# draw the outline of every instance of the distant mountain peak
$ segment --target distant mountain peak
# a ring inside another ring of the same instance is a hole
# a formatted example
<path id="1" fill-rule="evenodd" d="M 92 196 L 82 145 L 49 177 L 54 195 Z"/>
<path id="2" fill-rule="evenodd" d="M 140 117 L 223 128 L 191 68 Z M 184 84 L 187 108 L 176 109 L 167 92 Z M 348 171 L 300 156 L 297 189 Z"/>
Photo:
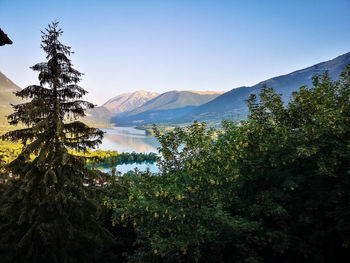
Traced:
<path id="1" fill-rule="evenodd" d="M 187 113 L 192 109 L 209 101 L 219 96 L 222 92 L 210 91 L 174 90 L 163 93 L 131 111 L 121 115 L 118 115 L 111 120 L 118 125 L 130 125 L 150 123 L 154 123 L 182 116 Z"/>
<path id="2" fill-rule="evenodd" d="M 159 93 L 155 92 L 151 92 L 143 90 L 133 92 L 125 93 L 116 96 L 110 99 L 105 103 L 101 105 L 110 111 L 115 114 L 120 113 L 131 111 L 138 107 L 142 106 L 145 103 L 150 100 L 159 95 Z"/>

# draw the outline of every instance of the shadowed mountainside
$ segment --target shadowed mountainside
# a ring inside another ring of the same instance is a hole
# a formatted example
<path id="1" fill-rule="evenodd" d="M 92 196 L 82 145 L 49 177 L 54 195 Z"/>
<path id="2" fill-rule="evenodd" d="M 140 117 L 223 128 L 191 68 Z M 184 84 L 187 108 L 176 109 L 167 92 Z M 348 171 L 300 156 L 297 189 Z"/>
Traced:
<path id="1" fill-rule="evenodd" d="M 325 62 L 319 63 L 310 67 L 284 75 L 268 79 L 257 84 L 251 87 L 241 87 L 233 89 L 212 100 L 207 103 L 193 109 L 186 116 L 172 120 L 173 123 L 186 123 L 194 120 L 203 121 L 219 121 L 225 118 L 237 120 L 246 118 L 248 111 L 247 105 L 245 101 L 249 98 L 249 95 L 253 93 L 258 94 L 261 88 L 264 84 L 275 89 L 276 92 L 283 95 L 284 102 L 287 102 L 291 96 L 292 92 L 297 90 L 302 86 L 306 85 L 310 87 L 312 86 L 312 77 L 316 74 L 321 74 L 328 70 L 329 74 L 332 79 L 338 79 L 340 74 L 350 62 L 350 52 Z"/>

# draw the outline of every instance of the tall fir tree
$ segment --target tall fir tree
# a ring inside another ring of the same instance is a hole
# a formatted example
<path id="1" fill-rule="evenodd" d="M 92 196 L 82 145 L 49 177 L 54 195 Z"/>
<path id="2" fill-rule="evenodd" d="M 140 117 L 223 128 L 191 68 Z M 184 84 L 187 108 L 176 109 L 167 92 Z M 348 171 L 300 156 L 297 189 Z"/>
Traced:
<path id="1" fill-rule="evenodd" d="M 84 116 L 85 109 L 92 109 L 94 105 L 81 99 L 87 92 L 77 84 L 81 79 L 82 74 L 74 69 L 69 57 L 72 53 L 71 48 L 61 43 L 59 39 L 63 32 L 58 26 L 58 22 L 52 22 L 42 34 L 42 40 L 41 47 L 46 54 L 47 62 L 39 63 L 31 68 L 39 73 L 40 85 L 31 85 L 15 94 L 19 97 L 25 99 L 29 102 L 12 106 L 15 112 L 8 117 L 10 124 L 15 125 L 23 123 L 27 128 L 7 132 L 2 138 L 13 141 L 20 141 L 23 145 L 23 152 L 7 167 L 13 175 L 1 197 L 0 204 L 0 253 L 2 260 L 12 262 L 95 262 L 101 244 L 100 233 L 102 232 L 97 220 L 98 205 L 94 202 L 88 186 L 94 171 L 89 170 L 84 159 L 69 153 L 68 149 L 83 151 L 98 145 L 103 137 L 103 132 L 95 128 L 91 128 L 76 119 Z"/>

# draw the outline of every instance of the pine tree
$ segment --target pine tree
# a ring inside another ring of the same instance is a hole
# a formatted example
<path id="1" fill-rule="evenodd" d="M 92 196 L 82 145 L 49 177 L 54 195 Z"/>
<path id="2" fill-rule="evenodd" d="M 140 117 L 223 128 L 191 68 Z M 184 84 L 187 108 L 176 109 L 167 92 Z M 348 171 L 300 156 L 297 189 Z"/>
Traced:
<path id="1" fill-rule="evenodd" d="M 91 197 L 87 183 L 93 174 L 87 167 L 84 158 L 69 154 L 68 149 L 80 151 L 85 151 L 98 145 L 103 137 L 103 132 L 95 128 L 91 128 L 76 119 L 83 116 L 86 109 L 92 109 L 94 105 L 81 99 L 87 92 L 77 84 L 81 79 L 82 74 L 74 69 L 69 57 L 72 53 L 71 48 L 61 43 L 59 39 L 63 32 L 58 26 L 58 22 L 52 22 L 42 34 L 42 40 L 41 47 L 46 54 L 47 62 L 39 63 L 32 67 L 33 71 L 38 71 L 40 85 L 31 85 L 15 94 L 19 97 L 25 99 L 29 102 L 13 106 L 15 112 L 8 117 L 10 124 L 15 125 L 22 123 L 26 128 L 12 131 L 5 134 L 1 138 L 13 141 L 20 141 L 23 145 L 23 152 L 8 167 L 13 176 L 0 200 L 0 254 L 3 261 L 20 262 L 95 262 L 101 242 L 99 236 L 101 230 L 96 220 L 97 206 Z"/>

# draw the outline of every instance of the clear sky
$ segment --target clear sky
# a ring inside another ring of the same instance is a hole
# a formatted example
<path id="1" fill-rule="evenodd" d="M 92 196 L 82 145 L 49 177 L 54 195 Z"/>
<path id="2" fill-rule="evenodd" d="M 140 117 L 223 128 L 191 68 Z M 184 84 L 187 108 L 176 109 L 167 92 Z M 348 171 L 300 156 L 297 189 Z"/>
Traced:
<path id="1" fill-rule="evenodd" d="M 15 43 L 0 48 L 0 70 L 22 88 L 32 84 L 37 84 L 37 74 L 28 68 L 34 64 L 45 60 L 43 52 L 40 48 L 41 32 L 52 20 L 57 20 L 65 32 L 61 40 L 76 52 L 71 57 L 74 67 L 85 74 L 80 85 L 89 91 L 87 99 L 97 104 L 101 104 L 115 95 L 140 89 L 161 92 L 172 90 L 218 90 L 227 91 L 243 85 L 252 85 L 268 78 L 287 73 L 330 59 L 350 51 L 350 0 L 184 0 L 55 0 L 0 0 L 0 26 Z"/>

